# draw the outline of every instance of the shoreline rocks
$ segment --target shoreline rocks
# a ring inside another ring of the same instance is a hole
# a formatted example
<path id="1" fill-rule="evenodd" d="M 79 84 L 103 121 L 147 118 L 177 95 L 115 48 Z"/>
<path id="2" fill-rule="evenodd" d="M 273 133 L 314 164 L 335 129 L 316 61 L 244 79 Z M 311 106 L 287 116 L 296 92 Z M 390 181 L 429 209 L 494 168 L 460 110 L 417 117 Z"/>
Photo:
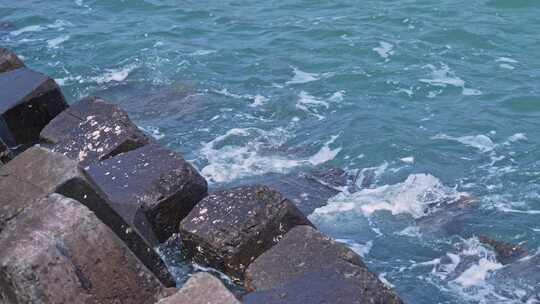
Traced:
<path id="1" fill-rule="evenodd" d="M 20 68 L 25 67 L 24 63 L 20 60 L 16 54 L 5 48 L 0 48 L 0 73 L 2 73 L 6 72 Z M 0 30 L 2 27 L 2 23 L 0 20 Z"/>
<path id="2" fill-rule="evenodd" d="M 210 274 L 206 273 L 196 273 L 190 278 L 178 292 L 171 296 L 160 300 L 160 301 L 155 304 L 234 304 L 241 304 L 228 289 L 223 285 L 221 281 Z"/>
<path id="3" fill-rule="evenodd" d="M 197 204 L 187 217 L 183 219 L 180 225 L 180 235 L 185 246 L 193 255 L 195 261 L 215 268 L 224 272 L 237 280 L 242 280 L 244 271 L 252 261 L 275 244 L 292 228 L 299 225 L 312 225 L 310 221 L 288 200 L 279 193 L 266 186 L 256 185 L 223 190 L 214 192 Z"/>

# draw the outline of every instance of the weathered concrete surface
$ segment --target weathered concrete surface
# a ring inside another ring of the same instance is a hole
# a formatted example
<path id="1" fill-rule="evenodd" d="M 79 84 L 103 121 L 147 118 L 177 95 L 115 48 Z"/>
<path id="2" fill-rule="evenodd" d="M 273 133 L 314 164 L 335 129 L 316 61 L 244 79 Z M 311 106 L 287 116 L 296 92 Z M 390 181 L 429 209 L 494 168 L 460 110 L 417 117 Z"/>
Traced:
<path id="1" fill-rule="evenodd" d="M 44 195 L 56 192 L 78 200 L 96 213 L 98 217 L 116 233 L 145 265 L 167 286 L 174 286 L 174 281 L 159 257 L 152 249 L 138 234 L 133 232 L 129 225 L 111 208 L 110 204 L 101 193 L 100 189 L 89 182 L 82 174 L 82 170 L 78 166 L 78 162 L 58 153 L 53 152 L 44 147 L 34 146 L 19 155 L 0 169 L 0 219 L 0 232 L 7 222 Z"/>
<path id="2" fill-rule="evenodd" d="M 306 215 L 310 215 L 314 210 L 327 204 L 328 200 L 332 197 L 345 190 L 352 192 L 355 191 L 353 179 L 355 178 L 347 174 L 344 170 L 337 168 L 331 168 L 327 169 L 320 169 L 309 172 L 300 172 L 286 175 L 276 174 L 269 175 L 256 182 L 267 185 L 280 192 L 297 206 L 299 210 Z"/>
<path id="3" fill-rule="evenodd" d="M 54 80 L 40 73 L 38 73 L 27 68 L 21 68 L 0 74 L 0 138 L 10 147 L 30 145 L 38 141 L 40 132 L 47 123 L 67 107 L 67 105 L 61 92 Z"/>
<path id="4" fill-rule="evenodd" d="M 5 48 L 0 48 L 0 73 L 2 73 L 20 68 L 25 66 L 23 62 L 20 60 L 16 54 Z"/>
<path id="5" fill-rule="evenodd" d="M 91 165 L 85 169 L 88 176 L 105 194 L 112 203 L 113 207 L 128 223 L 145 234 L 149 227 L 161 243 L 177 231 L 180 222 L 207 193 L 207 184 L 203 177 L 187 162 L 178 154 L 157 144 L 150 144 L 136 150 L 128 152 L 98 163 Z M 146 226 L 146 220 L 152 227 Z"/>
<path id="6" fill-rule="evenodd" d="M 506 265 L 516 261 L 528 255 L 528 252 L 523 247 L 509 243 L 494 239 L 485 235 L 478 236 L 478 238 L 481 243 L 491 246 L 496 253 L 496 258 L 501 264 Z"/>
<path id="7" fill-rule="evenodd" d="M 282 285 L 273 289 L 258 291 L 248 294 L 243 298 L 243 303 L 248 304 L 301 304 L 310 303 L 355 304 L 399 304 L 403 303 L 396 294 L 382 283 L 370 272 L 365 268 L 341 261 L 337 263 L 289 280 Z"/>
<path id="8" fill-rule="evenodd" d="M 149 138 L 133 124 L 126 113 L 117 106 L 97 97 L 87 97 L 74 104 L 61 113 L 44 128 L 40 135 L 42 141 L 53 145 L 52 149 L 69 157 L 76 159 L 84 164 L 106 159 L 116 155 L 136 149 L 149 143 Z"/>
<path id="9" fill-rule="evenodd" d="M 345 261 L 361 267 L 365 267 L 359 256 L 350 249 L 344 245 L 336 242 L 332 239 L 316 230 L 310 226 L 297 226 L 292 229 L 284 236 L 282 240 L 252 262 L 245 273 L 245 285 L 248 290 L 256 290 L 269 289 L 280 285 L 289 280 L 309 272 L 317 270 L 322 267 L 334 264 L 340 261 Z"/>
<path id="10" fill-rule="evenodd" d="M 223 285 L 219 279 L 207 273 L 201 272 L 193 275 L 177 293 L 169 297 L 160 300 L 157 304 L 234 304 L 241 304 L 228 289 Z"/>
<path id="11" fill-rule="evenodd" d="M 57 194 L 53 194 L 38 200 L 15 217 L 0 235 L 0 302 L 6 303 L 154 303 L 162 286 L 150 271 L 142 265 L 126 246 L 87 208 L 78 202 Z"/>
<path id="12" fill-rule="evenodd" d="M 236 188 L 214 192 L 200 202 L 180 224 L 180 235 L 186 247 L 194 256 L 195 261 L 211 266 L 222 271 L 236 279 L 242 279 L 244 271 L 251 262 L 261 254 L 275 244 L 292 228 L 299 225 L 311 225 L 308 219 L 288 200 L 279 193 L 266 186 L 257 185 Z"/>

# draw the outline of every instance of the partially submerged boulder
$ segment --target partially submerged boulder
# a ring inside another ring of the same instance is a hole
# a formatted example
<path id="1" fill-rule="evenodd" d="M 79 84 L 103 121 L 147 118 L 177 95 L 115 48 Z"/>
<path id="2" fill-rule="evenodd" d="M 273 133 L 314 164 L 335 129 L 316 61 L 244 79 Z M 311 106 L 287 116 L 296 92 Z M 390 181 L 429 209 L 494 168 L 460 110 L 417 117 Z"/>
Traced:
<path id="1" fill-rule="evenodd" d="M 83 176 L 82 171 L 78 166 L 78 162 L 58 153 L 53 152 L 43 147 L 34 146 L 19 155 L 0 169 L 0 221 L 0 231 L 12 219 L 26 208 L 34 204 L 36 200 L 48 194 L 56 192 L 78 200 L 89 208 L 108 226 L 116 233 L 145 265 L 167 286 L 174 286 L 174 281 L 159 257 L 145 241 L 138 234 L 133 232 L 129 225 L 116 213 L 104 196 L 99 188 L 91 183 Z"/>
<path id="2" fill-rule="evenodd" d="M 220 280 L 208 273 L 201 272 L 193 275 L 177 293 L 169 297 L 160 300 L 157 304 L 237 304 L 241 304 L 228 289 L 222 284 Z"/>
<path id="3" fill-rule="evenodd" d="M 528 252 L 523 247 L 509 243 L 503 241 L 497 240 L 486 235 L 480 235 L 478 238 L 479 242 L 488 245 L 492 247 L 496 254 L 496 258 L 501 264 L 506 265 L 518 260 L 523 257 L 527 256 Z"/>
<path id="4" fill-rule="evenodd" d="M 338 263 L 321 268 L 294 278 L 273 289 L 258 291 L 247 294 L 243 299 L 243 304 L 294 304 L 317 303 L 348 304 L 362 304 L 366 303 L 381 304 L 401 304 L 403 303 L 396 294 L 382 283 L 370 272 L 366 268 L 357 266 L 346 262 L 338 262 Z"/>
<path id="5" fill-rule="evenodd" d="M 178 154 L 157 144 L 150 144 L 143 147 L 89 166 L 85 170 L 87 175 L 103 192 L 111 203 L 113 208 L 132 226 L 145 235 L 155 234 L 159 242 L 163 242 L 178 230 L 179 223 L 207 193 L 207 184 L 203 177 L 187 162 Z"/>
<path id="6" fill-rule="evenodd" d="M 257 185 L 236 188 L 214 192 L 201 201 L 180 224 L 180 235 L 186 247 L 194 256 L 195 261 L 208 265 L 223 271 L 235 279 L 242 279 L 244 271 L 253 260 L 275 244 L 292 228 L 299 225 L 311 225 L 310 221 L 288 200 L 279 193 L 266 186 Z"/>
<path id="7" fill-rule="evenodd" d="M 14 148 L 19 146 L 26 147 L 35 143 L 39 140 L 39 133 L 49 122 L 52 119 L 66 108 L 67 104 L 58 86 L 54 80 L 42 74 L 24 67 L 0 74 L 0 137 L 9 147 Z"/>
<path id="8" fill-rule="evenodd" d="M 268 185 L 280 192 L 290 200 L 306 215 L 310 215 L 314 210 L 327 204 L 328 200 L 334 196 L 345 190 L 353 192 L 354 188 L 353 177 L 347 174 L 344 170 L 337 168 L 330 168 L 328 169 L 320 169 L 309 172 L 300 172 L 284 175 L 273 174 L 261 179 L 259 182 L 263 184 Z"/>
<path id="9" fill-rule="evenodd" d="M 8 72 L 9 71 L 24 67 L 25 66 L 23 62 L 19 59 L 17 55 L 11 51 L 5 48 L 0 48 L 0 73 Z M 2 27 L 0 21 L 0 28 Z"/>
<path id="10" fill-rule="evenodd" d="M 80 203 L 57 194 L 52 194 L 34 202 L 34 204 L 20 213 L 0 234 L 0 302 L 7 303 L 154 303 L 157 295 L 163 287 L 150 271 L 140 263 L 132 253 L 111 230 L 97 218 L 94 213 Z"/>
<path id="11" fill-rule="evenodd" d="M 71 158 L 76 159 L 84 164 L 106 159 L 121 153 L 127 152 L 148 144 L 149 139 L 129 118 L 126 112 L 122 110 L 117 106 L 98 97 L 87 97 L 72 105 L 61 113 L 46 126 L 40 134 L 42 141 L 53 145 L 52 149 Z"/>
<path id="12" fill-rule="evenodd" d="M 337 242 L 325 235 L 319 232 L 312 227 L 303 225 L 295 227 L 288 232 L 279 243 L 275 245 L 252 262 L 245 272 L 245 285 L 248 290 L 256 290 L 269 289 L 280 285 L 291 279 L 316 270 L 326 266 L 332 265 L 340 261 L 344 261 L 365 268 L 359 256 L 343 244 Z"/>

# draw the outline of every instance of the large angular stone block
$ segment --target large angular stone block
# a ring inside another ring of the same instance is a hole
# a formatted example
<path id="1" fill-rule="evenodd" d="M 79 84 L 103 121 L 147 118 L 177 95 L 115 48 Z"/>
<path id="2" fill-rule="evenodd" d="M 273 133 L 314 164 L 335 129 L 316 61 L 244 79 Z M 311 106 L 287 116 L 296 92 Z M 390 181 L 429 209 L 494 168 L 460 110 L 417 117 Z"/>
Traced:
<path id="1" fill-rule="evenodd" d="M 84 163 L 89 163 L 106 159 L 115 155 L 135 149 L 148 144 L 149 139 L 129 118 L 127 114 L 117 106 L 97 97 L 87 97 L 72 105 L 61 113 L 46 126 L 40 134 L 42 141 L 51 144 L 53 150 Z"/>
<path id="2" fill-rule="evenodd" d="M 187 162 L 178 154 L 157 144 L 150 144 L 135 150 L 131 151 L 89 166 L 85 170 L 89 178 L 101 189 L 117 211 L 127 222 L 144 234 L 150 228 L 161 243 L 177 231 L 180 222 L 207 193 L 207 184 L 203 177 Z M 146 226 L 147 221 L 152 227 Z"/>
<path id="3" fill-rule="evenodd" d="M 25 67 L 24 63 L 20 60 L 16 54 L 5 48 L 0 48 L 0 73 L 2 73 L 20 68 Z"/>
<path id="4" fill-rule="evenodd" d="M 391 290 L 382 283 L 371 273 L 365 268 L 361 267 L 345 262 L 339 262 L 312 272 L 308 272 L 298 277 L 292 279 L 275 288 L 271 289 L 254 292 L 246 295 L 243 300 L 243 304 L 294 304 L 317 303 L 348 304 L 402 304 L 401 299 Z"/>
<path id="5" fill-rule="evenodd" d="M 21 68 L 0 74 L 0 138 L 10 147 L 15 147 L 21 145 L 25 146 L 33 144 L 39 140 L 39 134 L 47 123 L 67 107 L 67 105 L 61 92 L 54 80 L 40 73 L 38 73 L 27 68 Z"/>
<path id="6" fill-rule="evenodd" d="M 151 246 L 124 221 L 111 206 L 99 188 L 88 181 L 83 175 L 82 170 L 78 165 L 77 161 L 43 147 L 34 146 L 19 155 L 0 169 L 0 219 L 0 231 L 11 219 L 45 195 L 56 192 L 78 200 L 89 208 L 108 226 L 117 234 L 143 263 L 167 286 L 173 286 L 174 282 L 166 267 L 157 254 L 153 251 Z"/>
<path id="7" fill-rule="evenodd" d="M 241 304 L 228 289 L 222 284 L 220 280 L 208 273 L 201 272 L 193 275 L 177 293 L 169 297 L 160 300 L 157 304 L 237 304 Z"/>
<path id="8" fill-rule="evenodd" d="M 245 276 L 245 285 L 248 290 L 254 290 L 269 289 L 277 286 L 291 279 L 302 275 L 308 272 L 317 270 L 322 267 L 334 264 L 340 261 L 344 261 L 358 266 L 365 267 L 359 256 L 350 249 L 344 245 L 335 241 L 327 236 L 319 232 L 312 227 L 303 225 L 295 227 L 288 232 L 279 243 L 275 245 L 252 262 L 246 271 Z"/>
<path id="9" fill-rule="evenodd" d="M 180 224 L 180 235 L 186 247 L 194 256 L 195 261 L 206 264 L 223 271 L 235 279 L 242 279 L 246 267 L 257 257 L 275 244 L 292 228 L 299 225 L 311 225 L 310 221 L 288 200 L 279 193 L 266 186 L 256 185 L 218 191 L 203 199 Z"/>
<path id="10" fill-rule="evenodd" d="M 138 260 L 113 232 L 96 217 L 94 213 L 80 203 L 57 194 L 53 194 L 39 200 L 19 214 L 0 234 L 0 298 L 0 302 L 6 303 L 153 303 L 163 287 L 151 272 L 145 267 Z"/>

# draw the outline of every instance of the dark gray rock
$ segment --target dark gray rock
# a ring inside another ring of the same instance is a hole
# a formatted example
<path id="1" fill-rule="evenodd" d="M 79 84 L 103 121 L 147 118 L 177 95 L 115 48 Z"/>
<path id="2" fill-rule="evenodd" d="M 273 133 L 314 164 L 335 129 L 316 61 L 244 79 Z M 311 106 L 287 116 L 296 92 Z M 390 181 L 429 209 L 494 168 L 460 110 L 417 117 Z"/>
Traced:
<path id="1" fill-rule="evenodd" d="M 151 272 L 143 266 L 125 245 L 87 208 L 78 202 L 56 194 L 52 194 L 36 201 L 29 207 L 16 216 L 0 234 L 0 303 L 155 303 L 156 297 L 163 287 Z"/>
<path id="2" fill-rule="evenodd" d="M 160 300 L 157 304 L 237 304 L 241 304 L 228 289 L 223 285 L 219 279 L 207 273 L 201 272 L 193 275 L 177 293 L 169 297 Z"/>
<path id="3" fill-rule="evenodd" d="M 31 205 L 38 199 L 53 192 L 60 193 L 78 200 L 89 208 L 108 226 L 116 233 L 145 265 L 154 272 L 159 279 L 167 286 L 173 286 L 174 282 L 160 258 L 144 240 L 136 233 L 132 232 L 129 225 L 114 211 L 97 186 L 90 183 L 82 174 L 77 162 L 61 154 L 53 152 L 43 147 L 34 146 L 19 155 L 0 169 L 0 221 L 0 231 L 12 219 L 23 210 Z"/>
<path id="4" fill-rule="evenodd" d="M 54 118 L 42 131 L 40 136 L 43 141 L 52 145 L 52 149 L 85 164 L 109 158 L 118 154 L 133 150 L 149 143 L 149 138 L 133 124 L 126 113 L 117 106 L 97 97 L 87 97 L 74 104 Z"/>
<path id="5" fill-rule="evenodd" d="M 200 202 L 180 224 L 180 235 L 188 251 L 193 254 L 195 261 L 208 265 L 223 271 L 235 279 L 242 279 L 244 271 L 254 259 L 278 242 L 290 229 L 298 225 L 311 225 L 308 219 L 288 200 L 279 193 L 266 186 L 257 185 L 255 186 L 248 186 L 214 192 Z"/>
<path id="6" fill-rule="evenodd" d="M 496 254 L 496 257 L 499 262 L 504 265 L 509 264 L 520 259 L 524 257 L 528 254 L 527 250 L 526 250 L 520 246 L 498 240 L 489 237 L 485 235 L 478 236 L 478 238 L 481 243 L 486 244 L 493 248 Z"/>
<path id="7" fill-rule="evenodd" d="M 61 92 L 54 80 L 40 73 L 38 73 L 27 68 L 20 68 L 4 73 L 0 73 L 0 137 L 9 147 L 26 146 L 32 145 L 39 140 L 39 133 L 49 122 L 52 119 L 67 107 L 67 105 Z"/>
<path id="8" fill-rule="evenodd" d="M 328 169 L 320 169 L 310 172 L 301 172 L 285 175 L 281 175 L 273 174 L 261 179 L 257 182 L 268 185 L 280 192 L 291 201 L 306 215 L 312 214 L 314 210 L 327 204 L 329 199 L 346 189 L 351 192 L 355 191 L 353 177 L 347 174 L 344 170 L 337 168 L 332 168 Z"/>
<path id="9" fill-rule="evenodd" d="M 297 226 L 292 229 L 284 236 L 282 240 L 260 256 L 250 264 L 245 273 L 245 285 L 247 290 L 257 290 L 268 289 L 278 286 L 291 279 L 319 269 L 322 267 L 334 264 L 340 261 L 345 261 L 361 267 L 365 267 L 359 256 L 350 249 L 344 245 L 336 242 L 332 239 L 316 230 L 310 226 Z"/>
<path id="10" fill-rule="evenodd" d="M 25 66 L 23 62 L 20 60 L 16 54 L 5 48 L 0 48 L 0 73 L 2 73 L 20 68 Z M 2 27 L 2 23 L 0 21 L 0 28 Z"/>
<path id="11" fill-rule="evenodd" d="M 207 193 L 207 184 L 203 177 L 187 162 L 178 154 L 157 144 L 150 144 L 143 147 L 89 166 L 85 170 L 88 176 L 104 193 L 114 209 L 129 223 L 144 235 L 155 234 L 160 242 L 164 241 L 177 231 L 180 222 Z M 150 227 L 145 223 L 150 223 Z"/>
<path id="12" fill-rule="evenodd" d="M 0 137 L 0 166 L 1 166 L 5 163 L 6 163 L 12 158 L 10 149 L 9 148 L 3 141 Z"/>
<path id="13" fill-rule="evenodd" d="M 311 303 L 346 304 L 398 304 L 403 303 L 396 294 L 382 283 L 370 272 L 366 268 L 357 266 L 346 262 L 339 262 L 312 272 L 308 272 L 300 276 L 288 281 L 276 288 L 262 291 L 257 291 L 246 295 L 242 301 L 246 304 L 300 304 Z"/>

